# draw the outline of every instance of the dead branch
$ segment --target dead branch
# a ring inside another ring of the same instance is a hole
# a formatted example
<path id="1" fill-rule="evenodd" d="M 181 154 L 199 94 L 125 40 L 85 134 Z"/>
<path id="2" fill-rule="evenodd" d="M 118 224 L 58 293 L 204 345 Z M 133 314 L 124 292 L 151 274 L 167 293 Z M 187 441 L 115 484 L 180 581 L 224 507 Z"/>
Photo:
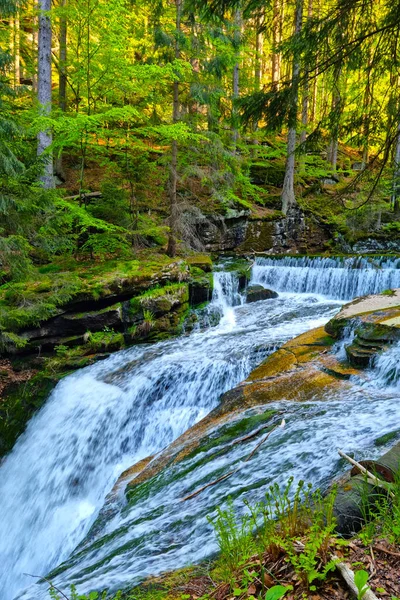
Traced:
<path id="1" fill-rule="evenodd" d="M 39 576 L 26 573 L 23 574 L 25 575 L 34 578 L 40 579 L 46 582 L 56 591 L 66 600 L 70 600 L 60 589 L 53 584 L 50 580 L 43 576 Z"/>
<path id="2" fill-rule="evenodd" d="M 398 552 L 392 551 L 390 550 L 377 545 L 374 545 L 373 547 L 374 549 L 392 556 L 400 558 L 400 553 Z"/>
<path id="3" fill-rule="evenodd" d="M 242 468 L 243 464 L 247 463 L 261 446 L 277 428 L 283 426 L 281 423 L 269 431 L 267 435 L 259 442 L 248 456 L 247 456 L 242 465 L 240 465 L 235 469 L 222 476 L 215 480 L 205 485 L 194 492 L 188 495 L 181 499 L 181 502 L 186 501 L 196 496 L 206 489 L 219 483 L 220 481 L 225 480 L 238 471 Z M 238 443 L 246 439 L 246 437 L 236 442 Z M 262 428 L 258 430 L 258 432 L 263 429 Z M 284 421 L 281 422 L 284 424 Z"/>
<path id="4" fill-rule="evenodd" d="M 360 472 L 367 476 L 368 480 L 367 481 L 372 484 L 383 489 L 388 492 L 391 497 L 394 498 L 394 494 L 389 488 L 389 484 L 383 481 L 378 478 L 359 463 L 347 455 L 342 451 L 338 450 L 339 455 L 346 460 L 351 464 L 357 468 Z"/>
<path id="5" fill-rule="evenodd" d="M 336 567 L 350 590 L 355 597 L 359 597 L 359 590 L 355 584 L 354 577 L 354 573 L 345 563 L 341 562 L 339 558 L 336 555 L 332 554 L 331 557 L 333 560 L 337 560 Z M 363 600 L 379 600 L 375 594 L 373 593 L 371 589 L 367 589 L 363 596 Z"/>

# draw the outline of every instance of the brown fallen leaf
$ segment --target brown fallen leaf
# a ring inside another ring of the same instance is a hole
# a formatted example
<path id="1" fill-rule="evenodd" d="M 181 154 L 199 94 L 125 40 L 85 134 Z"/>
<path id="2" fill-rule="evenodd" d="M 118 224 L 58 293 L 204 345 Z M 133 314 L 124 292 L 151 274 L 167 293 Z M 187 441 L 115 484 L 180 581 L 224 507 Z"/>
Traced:
<path id="1" fill-rule="evenodd" d="M 276 583 L 274 579 L 268 573 L 264 573 L 263 577 L 264 583 L 264 585 L 268 588 L 273 587 L 275 584 Z"/>

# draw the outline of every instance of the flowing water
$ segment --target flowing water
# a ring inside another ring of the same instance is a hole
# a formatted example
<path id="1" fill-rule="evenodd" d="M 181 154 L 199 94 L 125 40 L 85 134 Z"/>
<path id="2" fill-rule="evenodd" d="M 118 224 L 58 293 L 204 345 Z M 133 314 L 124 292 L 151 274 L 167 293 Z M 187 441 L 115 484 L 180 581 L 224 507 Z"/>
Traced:
<path id="1" fill-rule="evenodd" d="M 349 300 L 363 295 L 381 292 L 387 289 L 400 287 L 400 258 L 370 258 L 362 257 L 340 258 L 315 258 L 309 257 L 299 258 L 287 257 L 282 259 L 268 258 L 259 258 L 253 269 L 253 278 L 255 282 L 278 291 L 322 294 L 328 297 L 343 300 Z"/>
<path id="2" fill-rule="evenodd" d="M 384 385 L 358 384 L 349 396 L 302 404 L 282 402 L 275 407 L 286 414 L 287 427 L 273 435 L 270 442 L 235 476 L 185 504 L 179 499 L 225 468 L 238 465 L 254 446 L 254 441 L 235 446 L 228 454 L 211 455 L 198 468 L 190 470 L 190 461 L 174 465 L 154 479 L 144 500 L 127 507 L 122 496 L 120 510 L 82 547 L 73 552 L 89 530 L 119 474 L 140 459 L 161 450 L 218 404 L 219 396 L 239 383 L 268 353 L 288 339 L 329 320 L 354 288 L 360 294 L 400 285 L 398 264 L 381 260 L 378 265 L 338 263 L 326 263 L 327 259 L 294 262 L 291 258 L 278 261 L 259 259 L 253 269 L 253 281 L 283 291 L 277 299 L 243 305 L 234 273 L 216 272 L 212 311 L 219 311 L 222 317 L 218 326 L 159 344 L 136 347 L 113 355 L 107 360 L 69 376 L 58 385 L 41 411 L 35 416 L 0 469 L 0 596 L 2 600 L 47 598 L 46 586 L 32 584 L 26 573 L 40 576 L 67 560 L 53 580 L 65 590 L 74 581 L 80 592 L 107 587 L 114 589 L 143 576 L 197 561 L 215 551 L 215 539 L 206 517 L 231 494 L 240 508 L 244 497 L 260 498 L 270 481 L 285 482 L 290 474 L 322 485 L 338 471 L 336 446 L 370 453 L 375 438 L 396 428 L 394 419 L 399 416 L 395 348 L 391 352 L 390 366 L 378 360 L 375 367 L 382 378 L 392 371 Z"/>

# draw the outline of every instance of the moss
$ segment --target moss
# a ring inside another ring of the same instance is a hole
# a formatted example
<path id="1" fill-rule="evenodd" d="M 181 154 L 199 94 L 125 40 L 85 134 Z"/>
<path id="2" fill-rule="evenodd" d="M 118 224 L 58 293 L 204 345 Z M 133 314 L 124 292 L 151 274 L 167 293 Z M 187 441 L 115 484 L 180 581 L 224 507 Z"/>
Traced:
<path id="1" fill-rule="evenodd" d="M 185 259 L 187 263 L 191 268 L 196 267 L 200 269 L 205 272 L 210 272 L 212 269 L 212 261 L 210 256 L 205 254 L 195 254 L 197 255 L 190 256 Z"/>
<path id="2" fill-rule="evenodd" d="M 383 446 L 399 438 L 400 434 L 400 430 L 399 429 L 392 432 L 389 432 L 383 435 L 376 439 L 375 438 L 374 445 L 378 447 Z"/>
<path id="3" fill-rule="evenodd" d="M 124 345 L 124 337 L 122 333 L 117 333 L 113 331 L 102 331 L 94 333 L 88 333 L 88 340 L 87 344 L 93 352 L 110 351 L 121 349 Z"/>
<path id="4" fill-rule="evenodd" d="M 173 261 L 164 255 L 149 256 L 145 261 L 136 260 L 124 261 L 106 261 L 99 264 L 77 263 L 74 268 L 64 272 L 61 265 L 55 265 L 53 270 L 50 265 L 37 271 L 33 280 L 19 283 L 8 283 L 0 286 L 0 330 L 16 332 L 28 327 L 34 327 L 58 314 L 59 308 L 74 303 L 97 300 L 135 289 L 154 287 L 154 280 L 160 279 L 160 283 L 168 287 L 168 275 L 173 280 L 179 279 L 182 272 L 187 268 L 184 262 L 180 260 Z"/>
<path id="5" fill-rule="evenodd" d="M 24 430 L 30 418 L 44 403 L 55 386 L 58 382 L 61 376 L 51 374 L 45 370 L 36 374 L 27 381 L 22 384 L 17 383 L 9 386 L 3 394 L 0 406 L 0 457 L 4 455 L 11 450 L 15 442 L 19 436 Z"/>
<path id="6" fill-rule="evenodd" d="M 274 243 L 275 226 L 273 222 L 263 221 L 250 221 L 246 230 L 246 237 L 243 243 L 239 246 L 238 250 L 241 252 L 253 252 L 251 251 L 261 252 L 273 247 Z"/>
<path id="7" fill-rule="evenodd" d="M 233 423 L 229 423 L 219 428 L 211 434 L 206 440 L 206 441 L 196 448 L 190 453 L 185 456 L 185 461 L 191 459 L 200 453 L 205 453 L 214 448 L 225 445 L 249 433 L 265 423 L 269 422 L 277 412 L 276 410 L 268 409 L 263 412 L 239 419 Z M 193 468 L 199 466 L 197 462 Z"/>

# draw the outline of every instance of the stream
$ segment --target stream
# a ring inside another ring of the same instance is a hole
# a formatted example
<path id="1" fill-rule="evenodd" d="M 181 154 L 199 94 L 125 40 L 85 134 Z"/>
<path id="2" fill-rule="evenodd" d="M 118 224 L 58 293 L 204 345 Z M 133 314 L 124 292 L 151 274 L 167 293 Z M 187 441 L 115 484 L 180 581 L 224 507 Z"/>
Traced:
<path id="1" fill-rule="evenodd" d="M 259 259 L 253 267 L 251 281 L 279 291 L 279 298 L 246 305 L 239 292 L 237 275 L 223 270 L 214 273 L 214 294 L 209 310 L 222 316 L 217 326 L 152 345 L 141 345 L 118 353 L 61 381 L 0 467 L 0 599 L 48 599 L 47 585 L 37 585 L 29 575 L 44 575 L 64 562 L 53 580 L 65 592 L 73 582 L 80 593 L 107 588 L 115 590 L 151 574 L 197 562 L 216 551 L 215 537 L 207 519 L 231 495 L 240 511 L 247 496 L 252 502 L 260 499 L 271 482 L 285 483 L 290 475 L 322 486 L 343 468 L 338 460 L 336 447 L 370 456 L 377 452 L 373 440 L 396 427 L 400 414 L 398 390 L 400 349 L 396 346 L 378 359 L 367 381 L 356 381 L 350 392 L 305 404 L 282 402 L 271 405 L 284 413 L 287 423 L 252 459 L 244 470 L 183 505 L 179 499 L 225 469 L 240 464 L 254 446 L 254 440 L 234 447 L 227 455 L 210 450 L 210 459 L 192 471 L 187 461 L 173 465 L 153 479 L 143 500 L 127 507 L 121 494 L 119 511 L 85 544 L 79 546 L 91 528 L 119 474 L 139 460 L 160 451 L 216 407 L 221 394 L 237 385 L 274 349 L 303 332 L 326 323 L 346 301 L 360 295 L 400 286 L 400 260 L 382 259 Z"/>

